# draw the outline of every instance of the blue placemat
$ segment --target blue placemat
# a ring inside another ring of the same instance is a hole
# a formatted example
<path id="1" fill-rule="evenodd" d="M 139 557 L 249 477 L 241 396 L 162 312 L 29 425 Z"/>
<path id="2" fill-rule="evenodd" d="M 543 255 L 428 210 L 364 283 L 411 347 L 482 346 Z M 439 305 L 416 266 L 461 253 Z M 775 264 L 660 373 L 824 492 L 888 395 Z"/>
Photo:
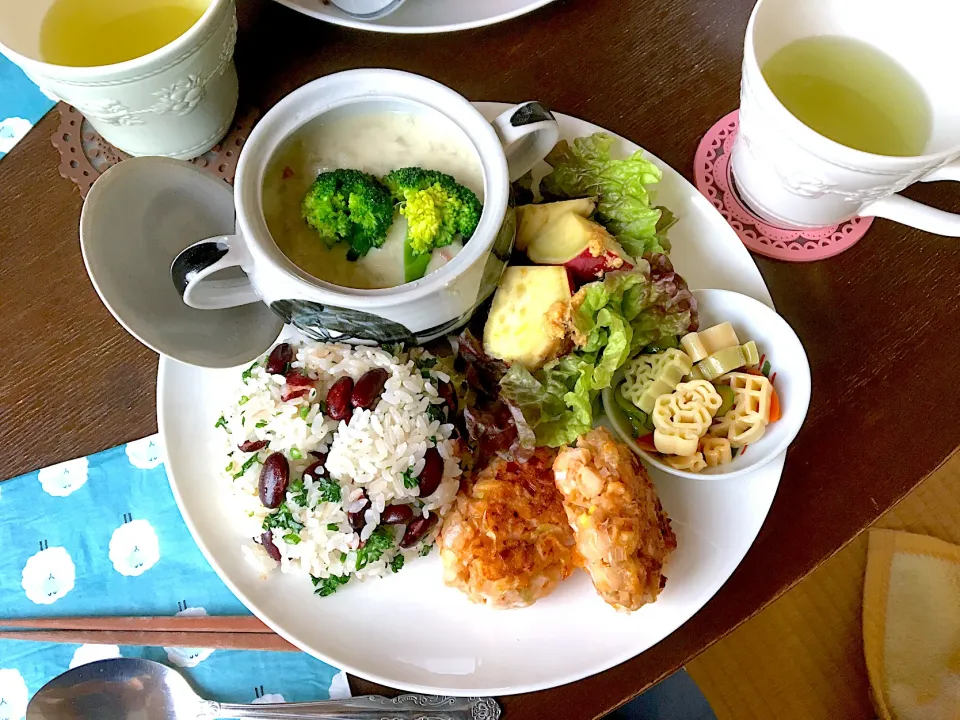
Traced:
<path id="1" fill-rule="evenodd" d="M 157 435 L 88 457 L 69 461 L 0 483 L 0 617 L 102 615 L 249 614 L 220 580 L 194 543 L 178 511 L 162 465 Z M 0 640 L 0 720 L 22 720 L 28 698 L 50 679 L 78 664 L 108 657 L 143 657 L 171 665 L 185 674 L 197 690 L 210 699 L 228 702 L 304 701 L 346 696 L 349 692 L 345 674 L 303 653 L 208 650 L 193 648 L 146 648 L 45 643 Z"/>
<path id="2" fill-rule="evenodd" d="M 0 54 L 0 159 L 54 106 L 55 101 L 47 97 L 26 76 L 18 67 L 5 57 Z M 0 720 L 4 717 L 0 713 Z"/>

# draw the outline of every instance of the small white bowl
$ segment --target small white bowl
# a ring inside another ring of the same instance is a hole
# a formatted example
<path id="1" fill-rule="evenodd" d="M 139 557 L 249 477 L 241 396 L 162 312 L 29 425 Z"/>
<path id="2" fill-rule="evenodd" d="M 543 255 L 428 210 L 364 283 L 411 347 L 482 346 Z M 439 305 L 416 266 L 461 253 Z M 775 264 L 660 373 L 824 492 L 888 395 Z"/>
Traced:
<path id="1" fill-rule="evenodd" d="M 766 305 L 746 295 L 726 290 L 710 289 L 695 291 L 701 328 L 706 328 L 725 321 L 730 321 L 742 342 L 755 341 L 761 354 L 770 362 L 772 371 L 776 373 L 775 386 L 781 405 L 781 418 L 767 427 L 762 439 L 748 446 L 746 453 L 738 453 L 732 463 L 716 467 L 708 467 L 699 473 L 677 470 L 639 447 L 634 440 L 632 427 L 616 404 L 613 393 L 618 384 L 602 392 L 603 406 L 610 424 L 625 443 L 648 464 L 671 475 L 700 480 L 730 479 L 754 471 L 785 452 L 800 430 L 808 409 L 811 393 L 811 377 L 809 363 L 799 338 L 783 318 Z"/>

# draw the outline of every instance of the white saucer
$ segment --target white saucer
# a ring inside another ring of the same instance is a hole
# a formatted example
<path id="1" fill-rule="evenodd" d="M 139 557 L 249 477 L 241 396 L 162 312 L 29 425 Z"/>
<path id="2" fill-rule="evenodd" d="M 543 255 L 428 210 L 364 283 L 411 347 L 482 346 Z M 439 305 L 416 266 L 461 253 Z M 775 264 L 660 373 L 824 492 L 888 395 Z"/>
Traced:
<path id="1" fill-rule="evenodd" d="M 252 361 L 274 342 L 284 323 L 261 302 L 224 310 L 197 310 L 184 305 L 170 275 L 171 262 L 181 250 L 200 240 L 236 232 L 232 189 L 222 181 L 208 175 L 189 163 L 158 157 L 130 158 L 109 169 L 92 187 L 83 206 L 80 227 L 81 248 L 87 271 L 103 303 L 128 332 L 159 354 L 190 364 L 211 368 L 225 368 Z"/>

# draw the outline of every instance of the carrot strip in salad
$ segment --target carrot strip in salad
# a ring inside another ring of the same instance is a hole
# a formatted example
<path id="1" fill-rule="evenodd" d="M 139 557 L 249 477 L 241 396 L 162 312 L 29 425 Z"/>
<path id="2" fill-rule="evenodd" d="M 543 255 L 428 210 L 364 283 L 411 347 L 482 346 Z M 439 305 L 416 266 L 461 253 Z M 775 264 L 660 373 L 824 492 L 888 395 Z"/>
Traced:
<path id="1" fill-rule="evenodd" d="M 771 387 L 771 394 L 769 412 L 768 423 L 773 423 L 780 419 L 781 415 L 781 408 L 779 398 L 775 388 Z"/>

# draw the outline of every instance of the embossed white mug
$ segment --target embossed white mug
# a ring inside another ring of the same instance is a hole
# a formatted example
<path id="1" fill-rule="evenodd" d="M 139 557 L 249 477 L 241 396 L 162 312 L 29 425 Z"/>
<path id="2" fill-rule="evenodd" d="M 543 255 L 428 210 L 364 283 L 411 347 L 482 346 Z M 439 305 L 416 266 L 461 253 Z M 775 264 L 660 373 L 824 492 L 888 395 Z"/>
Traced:
<path id="1" fill-rule="evenodd" d="M 960 90 L 956 70 L 957 29 L 960 25 L 960 2 L 952 0 L 860 0 L 759 0 L 748 23 L 743 64 L 739 132 L 732 153 L 732 169 L 737 188 L 746 203 L 763 218 L 781 227 L 802 228 L 831 226 L 856 216 L 880 216 L 937 234 L 960 237 L 960 215 L 938 210 L 895 194 L 914 183 L 945 180 L 960 181 Z M 922 156 L 896 157 L 867 153 L 834 142 L 805 125 L 783 106 L 766 83 L 760 68 L 777 50 L 797 39 L 819 35 L 844 36 L 867 42 L 897 60 L 923 87 L 933 112 L 932 133 Z"/>
<path id="2" fill-rule="evenodd" d="M 44 63 L 40 50 L 41 27 L 52 0 L 0 0 L 0 51 L 18 65 L 46 94 L 76 107 L 106 140 L 130 155 L 156 155 L 187 160 L 202 154 L 215 145 L 228 131 L 236 109 L 238 84 L 233 58 L 237 29 L 234 0 L 211 0 L 203 15 L 189 30 L 168 44 L 144 56 L 123 62 L 97 67 L 73 67 Z M 89 38 L 89 42 L 110 42 L 110 38 Z"/>

